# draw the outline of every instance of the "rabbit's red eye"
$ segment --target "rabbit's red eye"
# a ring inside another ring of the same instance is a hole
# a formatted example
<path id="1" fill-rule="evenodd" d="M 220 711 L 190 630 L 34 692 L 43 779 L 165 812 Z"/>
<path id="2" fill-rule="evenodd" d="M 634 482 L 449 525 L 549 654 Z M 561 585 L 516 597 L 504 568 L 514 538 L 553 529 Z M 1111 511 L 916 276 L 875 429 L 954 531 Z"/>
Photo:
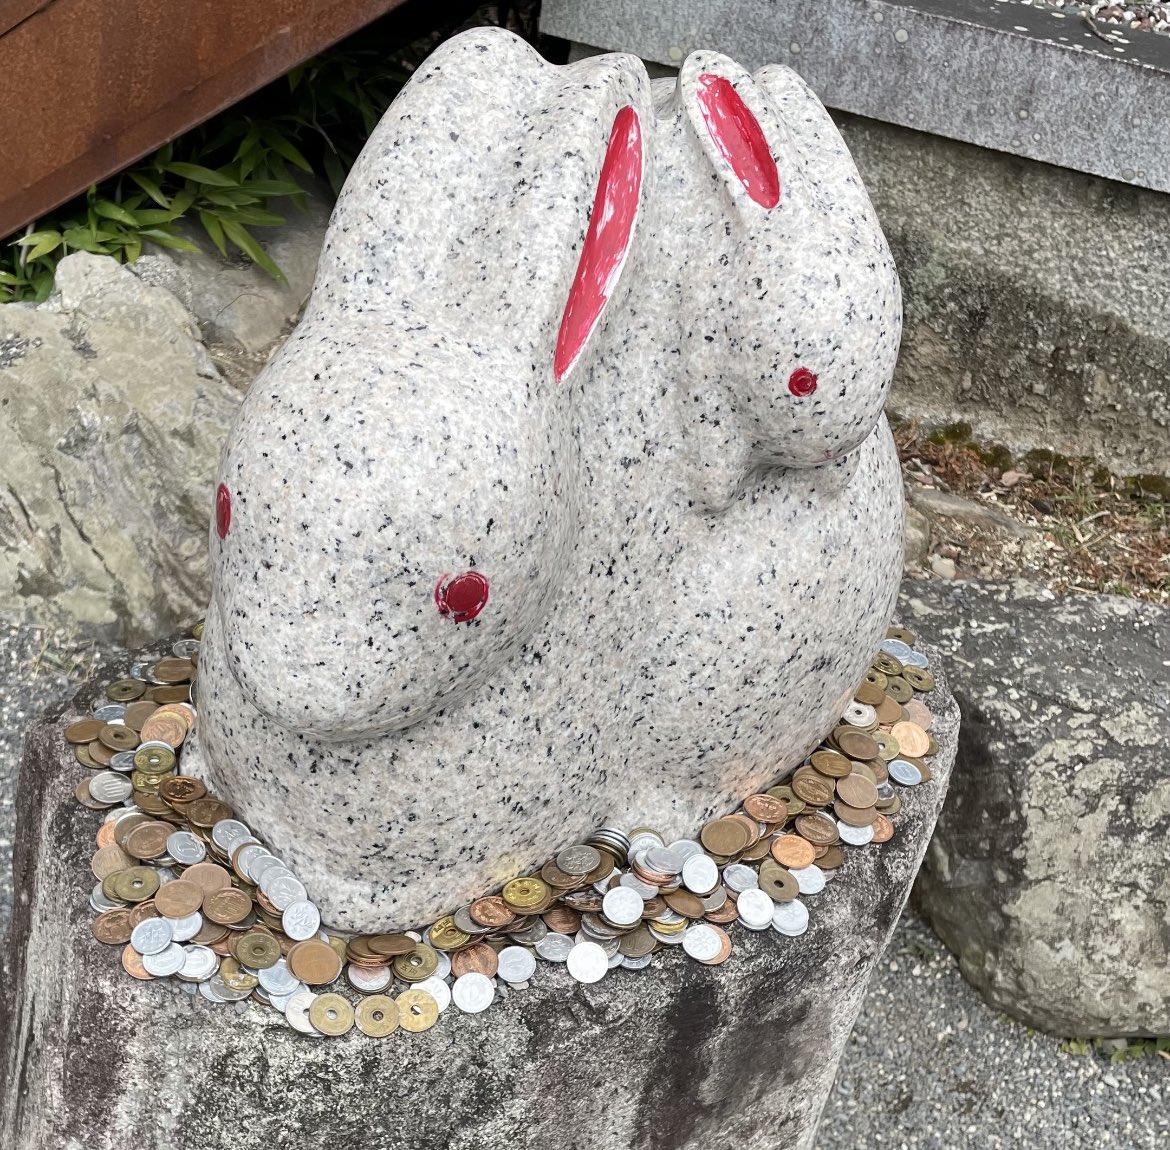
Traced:
<path id="1" fill-rule="evenodd" d="M 217 490 L 215 504 L 216 527 L 218 535 L 222 539 L 226 538 L 230 528 L 231 518 L 231 497 L 227 486 L 221 483 Z"/>
<path id="2" fill-rule="evenodd" d="M 588 228 L 575 276 L 562 317 L 554 357 L 554 377 L 559 383 L 578 358 L 614 287 L 630 241 L 639 198 L 642 173 L 642 151 L 639 119 L 633 107 L 625 106 L 615 117 L 597 188 Z"/>
<path id="3" fill-rule="evenodd" d="M 818 379 L 816 375 L 806 367 L 801 367 L 794 370 L 791 374 L 788 381 L 788 389 L 793 396 L 804 397 L 811 395 L 816 391 Z"/>
<path id="4" fill-rule="evenodd" d="M 488 602 L 489 586 L 487 579 L 478 572 L 473 570 L 464 573 L 447 582 L 448 574 L 444 573 L 437 582 L 434 594 L 435 603 L 441 615 L 458 623 L 473 620 Z"/>
<path id="5" fill-rule="evenodd" d="M 774 208 L 780 201 L 780 182 L 776 164 L 761 126 L 731 82 L 724 77 L 709 73 L 699 76 L 696 87 L 697 96 L 704 120 L 714 142 L 751 198 L 765 208 Z"/>

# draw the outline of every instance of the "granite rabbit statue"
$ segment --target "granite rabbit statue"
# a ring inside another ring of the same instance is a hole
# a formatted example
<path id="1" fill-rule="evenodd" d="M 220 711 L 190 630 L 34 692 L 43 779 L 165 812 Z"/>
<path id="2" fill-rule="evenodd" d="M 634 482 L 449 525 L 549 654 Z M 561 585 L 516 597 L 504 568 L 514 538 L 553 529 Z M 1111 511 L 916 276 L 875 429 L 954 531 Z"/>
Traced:
<path id="1" fill-rule="evenodd" d="M 880 411 L 896 353 L 900 315 L 896 275 L 875 217 L 842 143 L 814 96 L 785 68 L 750 75 L 712 52 L 692 55 L 677 82 L 650 82 L 637 59 L 613 54 L 555 68 L 507 32 L 480 29 L 449 40 L 419 69 L 371 137 L 336 207 L 305 318 L 252 387 L 223 454 L 212 535 L 214 577 L 197 682 L 196 768 L 299 873 L 329 924 L 363 930 L 419 925 L 487 891 L 612 818 L 656 821 L 675 836 L 790 768 L 835 721 L 887 624 L 901 566 L 901 479 Z"/>

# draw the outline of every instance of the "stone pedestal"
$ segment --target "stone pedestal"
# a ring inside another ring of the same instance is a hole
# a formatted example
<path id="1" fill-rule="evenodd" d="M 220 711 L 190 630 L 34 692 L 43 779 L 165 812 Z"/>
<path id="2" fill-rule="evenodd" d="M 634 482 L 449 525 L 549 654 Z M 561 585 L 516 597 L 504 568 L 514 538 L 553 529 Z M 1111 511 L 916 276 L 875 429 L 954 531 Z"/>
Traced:
<path id="1" fill-rule="evenodd" d="M 61 742 L 63 715 L 50 715 L 28 734 L 20 785 L 15 855 L 15 909 L 0 987 L 0 1146 L 14 1150 L 318 1150 L 325 1145 L 444 1150 L 449 1147 L 664 1148 L 808 1148 L 867 984 L 906 900 L 945 793 L 957 742 L 958 711 L 941 683 L 929 703 L 940 748 L 931 785 L 902 790 L 904 805 L 892 843 L 848 850 L 845 864 L 822 893 L 808 899 L 812 927 L 797 940 L 729 928 L 736 950 L 724 967 L 706 968 L 667 948 L 643 971 L 616 970 L 592 987 L 575 984 L 564 968 L 542 963 L 531 985 L 473 1016 L 449 1007 L 430 1032 L 374 1040 L 354 1031 L 342 1039 L 317 1040 L 294 1033 L 274 1011 L 250 1003 L 240 1011 L 189 997 L 170 983 L 135 983 L 120 968 L 117 949 L 97 944 L 91 933 L 89 858 L 100 816 L 75 802 L 72 791 L 83 774 Z"/>

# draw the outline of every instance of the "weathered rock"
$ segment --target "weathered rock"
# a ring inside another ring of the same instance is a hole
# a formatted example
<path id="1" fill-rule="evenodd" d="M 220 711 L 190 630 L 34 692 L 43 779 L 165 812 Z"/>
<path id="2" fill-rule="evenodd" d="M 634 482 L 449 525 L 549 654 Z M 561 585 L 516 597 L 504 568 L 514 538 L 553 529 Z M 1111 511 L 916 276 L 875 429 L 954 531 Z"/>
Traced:
<path id="1" fill-rule="evenodd" d="M 1117 1036 L 1170 1033 L 1170 780 L 1165 761 L 1170 738 L 1170 615 L 1164 608 L 1116 597 L 1082 596 L 1059 599 L 1024 582 L 904 583 L 902 602 L 906 623 L 947 652 L 952 684 L 963 714 L 957 770 L 916 891 L 937 932 L 958 955 L 965 974 L 992 1004 L 1031 1024 L 1059 1034 Z"/>
<path id="2" fill-rule="evenodd" d="M 4 610 L 56 623 L 78 623 L 129 643 L 199 617 L 208 595 L 207 527 L 214 466 L 239 398 L 211 364 L 193 319 L 170 291 L 150 286 L 110 258 L 77 253 L 60 262 L 55 296 L 37 307 L 14 304 L 0 308 L 0 585 L 15 591 Z"/>
<path id="3" fill-rule="evenodd" d="M 811 929 L 797 940 L 731 928 L 736 950 L 723 968 L 701 967 L 668 947 L 642 972 L 616 970 L 595 986 L 577 986 L 563 968 L 541 965 L 528 991 L 510 993 L 479 1015 L 462 1015 L 452 1005 L 430 1032 L 371 1041 L 354 1031 L 347 1038 L 316 1041 L 294 1034 L 273 1011 L 250 1003 L 240 1015 L 183 994 L 173 983 L 136 983 L 121 971 L 117 948 L 102 947 L 91 934 L 89 861 L 100 816 L 74 802 L 71 791 L 84 772 L 63 747 L 61 718 L 52 715 L 29 734 L 20 784 L 15 859 L 17 899 L 0 987 L 0 1146 L 30 1150 L 311 1150 L 349 1144 L 433 1150 L 554 1145 L 606 1150 L 705 1150 L 717 1146 L 788 1150 L 813 1146 L 816 1125 L 870 975 L 902 908 L 944 794 L 956 743 L 957 711 L 941 684 L 929 699 L 940 747 L 931 784 L 905 791 L 895 840 L 881 847 L 848 848 L 847 862 L 823 893 L 810 899 Z M 87 706 L 95 688 L 78 697 Z"/>

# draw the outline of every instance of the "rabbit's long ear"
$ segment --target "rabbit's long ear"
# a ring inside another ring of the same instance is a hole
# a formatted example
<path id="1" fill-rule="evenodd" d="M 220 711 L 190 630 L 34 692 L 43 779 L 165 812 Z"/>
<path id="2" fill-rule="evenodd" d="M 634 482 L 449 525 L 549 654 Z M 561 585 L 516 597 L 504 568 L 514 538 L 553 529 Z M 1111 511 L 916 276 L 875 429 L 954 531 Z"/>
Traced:
<path id="1" fill-rule="evenodd" d="M 616 54 L 588 58 L 566 68 L 548 64 L 526 43 L 500 29 L 481 29 L 457 36 L 437 49 L 399 95 L 368 142 L 339 201 L 321 263 L 315 302 L 322 304 L 358 289 L 409 326 L 421 319 L 457 338 L 484 339 L 502 319 L 512 340 L 537 356 L 547 351 L 550 380 L 553 351 L 575 279 L 573 314 L 593 322 L 570 323 L 560 360 L 575 361 L 606 300 L 612 296 L 622 261 L 597 260 L 602 249 L 625 250 L 644 189 L 640 180 L 650 114 L 650 85 L 643 65 L 636 57 Z M 608 271 L 592 293 L 586 291 L 589 271 Z"/>

